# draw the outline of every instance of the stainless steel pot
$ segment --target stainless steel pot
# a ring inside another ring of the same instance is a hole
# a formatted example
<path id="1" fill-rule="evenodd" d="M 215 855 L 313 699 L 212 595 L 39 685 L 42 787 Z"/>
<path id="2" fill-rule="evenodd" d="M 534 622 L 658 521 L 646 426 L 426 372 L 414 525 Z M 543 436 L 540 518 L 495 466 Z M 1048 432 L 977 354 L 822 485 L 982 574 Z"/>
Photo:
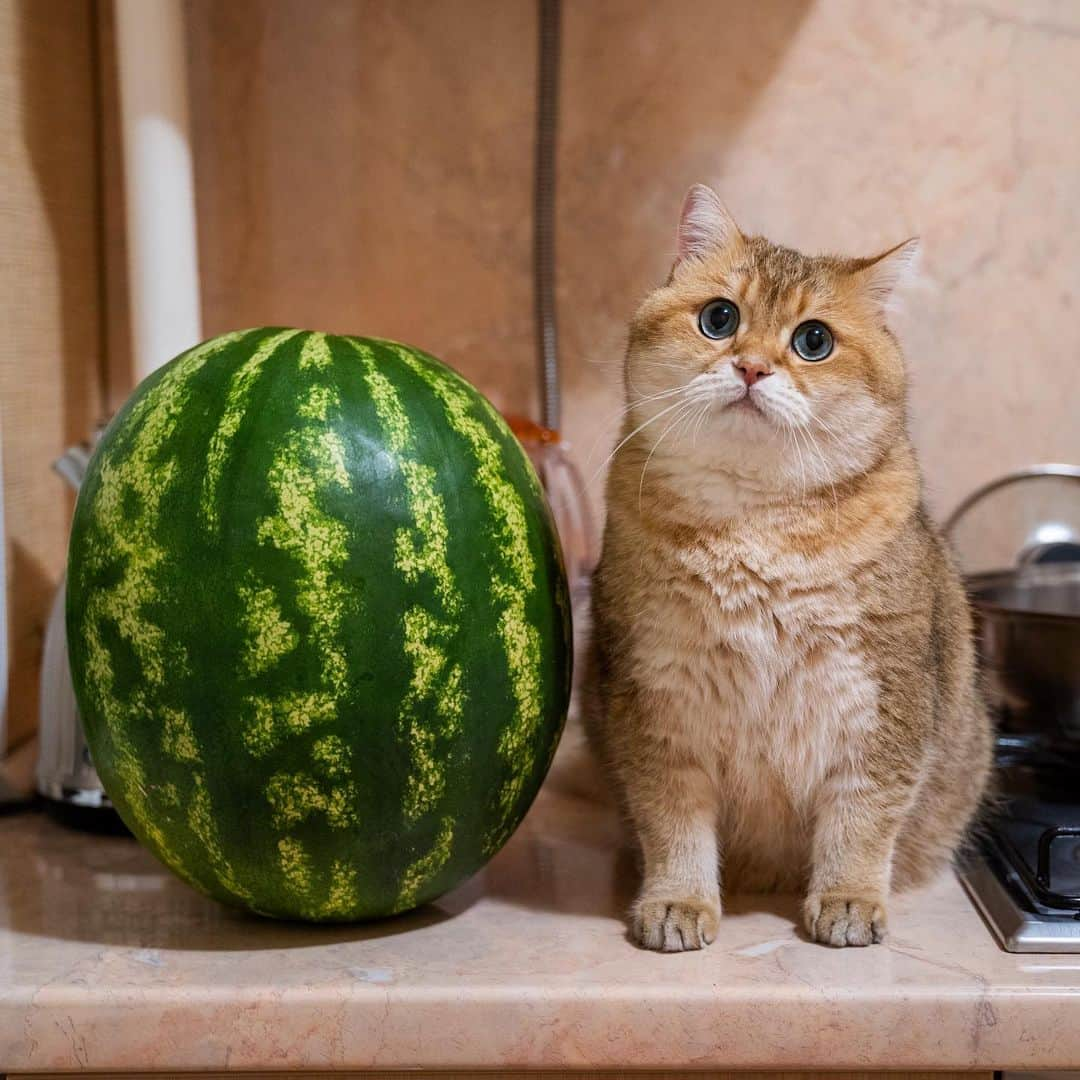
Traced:
<path id="1" fill-rule="evenodd" d="M 1080 758 L 1080 564 L 1049 564 L 969 576 L 968 586 L 976 616 L 978 651 L 992 702 L 1000 716 L 999 733 L 1009 750 L 1053 764 L 1053 758 Z"/>
<path id="2" fill-rule="evenodd" d="M 1080 768 L 1080 466 L 1041 465 L 1000 478 L 966 498 L 944 525 L 963 567 L 979 566 L 965 578 L 975 614 L 978 652 L 990 702 L 998 717 L 998 761 L 1050 768 Z"/>

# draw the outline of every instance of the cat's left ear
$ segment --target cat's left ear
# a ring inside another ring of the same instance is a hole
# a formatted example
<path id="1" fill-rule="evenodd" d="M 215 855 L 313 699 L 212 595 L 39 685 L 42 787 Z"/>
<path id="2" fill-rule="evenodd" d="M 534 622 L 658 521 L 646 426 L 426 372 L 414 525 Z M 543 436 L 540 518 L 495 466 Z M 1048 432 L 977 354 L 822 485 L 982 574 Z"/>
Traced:
<path id="1" fill-rule="evenodd" d="M 857 268 L 857 276 L 864 293 L 883 309 L 888 308 L 896 292 L 909 282 L 916 275 L 921 243 L 917 237 L 912 237 L 876 256 L 860 261 Z"/>
<path id="2" fill-rule="evenodd" d="M 678 245 L 677 264 L 687 259 L 698 258 L 727 245 L 742 235 L 730 213 L 715 192 L 704 184 L 695 184 L 687 193 L 682 208 L 677 235 Z"/>

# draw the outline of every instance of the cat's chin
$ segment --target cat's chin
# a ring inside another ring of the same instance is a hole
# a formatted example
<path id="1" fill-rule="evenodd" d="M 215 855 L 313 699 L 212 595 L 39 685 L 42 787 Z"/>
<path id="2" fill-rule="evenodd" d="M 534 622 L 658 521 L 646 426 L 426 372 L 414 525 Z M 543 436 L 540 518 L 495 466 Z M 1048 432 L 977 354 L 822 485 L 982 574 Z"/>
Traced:
<path id="1" fill-rule="evenodd" d="M 752 395 L 748 394 L 723 406 L 717 413 L 717 418 L 725 421 L 743 437 L 764 436 L 774 434 L 781 425 L 771 411 Z"/>
<path id="2" fill-rule="evenodd" d="M 734 413 L 748 414 L 760 417 L 765 417 L 765 414 L 754 398 L 747 394 L 727 406 L 728 410 Z"/>

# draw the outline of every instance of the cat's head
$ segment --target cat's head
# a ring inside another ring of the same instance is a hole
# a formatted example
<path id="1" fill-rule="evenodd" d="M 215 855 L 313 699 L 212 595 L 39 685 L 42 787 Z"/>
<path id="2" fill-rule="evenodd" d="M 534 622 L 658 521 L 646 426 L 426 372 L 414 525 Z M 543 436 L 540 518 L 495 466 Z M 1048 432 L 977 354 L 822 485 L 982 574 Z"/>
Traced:
<path id="1" fill-rule="evenodd" d="M 678 230 L 678 257 L 668 281 L 643 302 L 632 323 L 626 373 L 629 431 L 643 425 L 637 438 L 652 455 L 652 467 L 668 472 L 692 465 L 726 471 L 760 489 L 780 491 L 821 486 L 863 472 L 904 431 L 906 388 L 904 362 L 897 342 L 886 326 L 887 302 L 911 266 L 918 246 L 912 239 L 873 258 L 807 256 L 742 233 L 713 191 L 696 185 L 686 198 Z"/>

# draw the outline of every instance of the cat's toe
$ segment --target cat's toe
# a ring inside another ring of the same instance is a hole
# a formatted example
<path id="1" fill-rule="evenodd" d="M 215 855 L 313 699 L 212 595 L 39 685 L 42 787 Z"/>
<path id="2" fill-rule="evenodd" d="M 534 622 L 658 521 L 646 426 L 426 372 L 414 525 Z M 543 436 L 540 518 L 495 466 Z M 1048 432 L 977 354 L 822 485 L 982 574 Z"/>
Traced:
<path id="1" fill-rule="evenodd" d="M 864 946 L 882 942 L 886 934 L 886 919 L 884 906 L 879 900 L 872 898 L 854 898 L 842 895 L 828 895 L 808 898 L 805 909 L 807 931 L 814 940 L 834 947 L 855 946 Z"/>
<path id="2" fill-rule="evenodd" d="M 666 952 L 676 952 L 701 949 L 715 939 L 719 924 L 719 907 L 702 898 L 693 897 L 680 899 L 643 899 L 636 904 L 631 916 L 631 927 L 634 938 L 644 948 Z"/>

